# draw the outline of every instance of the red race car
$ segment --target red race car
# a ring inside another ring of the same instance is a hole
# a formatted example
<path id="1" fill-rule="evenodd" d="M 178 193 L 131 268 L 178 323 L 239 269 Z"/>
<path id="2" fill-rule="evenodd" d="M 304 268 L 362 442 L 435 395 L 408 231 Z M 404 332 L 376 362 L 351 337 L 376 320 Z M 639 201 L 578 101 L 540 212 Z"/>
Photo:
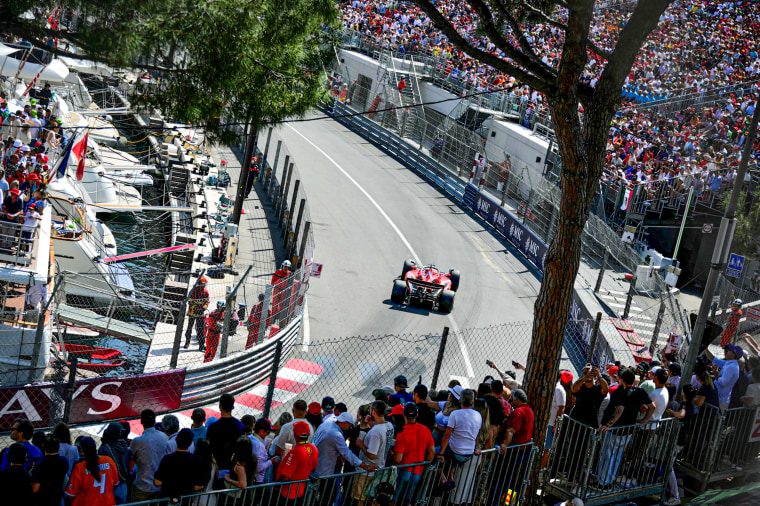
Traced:
<path id="1" fill-rule="evenodd" d="M 391 296 L 391 301 L 397 304 L 404 304 L 426 306 L 439 311 L 448 313 L 453 309 L 455 293 L 459 287 L 460 277 L 459 271 L 452 269 L 447 273 L 440 270 L 432 264 L 419 268 L 414 260 L 409 259 L 405 261 L 400 277 L 394 280 Z"/>

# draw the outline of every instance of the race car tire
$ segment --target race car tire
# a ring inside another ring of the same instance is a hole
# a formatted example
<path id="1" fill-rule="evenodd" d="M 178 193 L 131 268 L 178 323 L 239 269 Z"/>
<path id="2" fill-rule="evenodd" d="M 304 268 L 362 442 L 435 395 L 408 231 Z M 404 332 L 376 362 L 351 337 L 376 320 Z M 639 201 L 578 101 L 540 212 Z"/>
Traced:
<path id="1" fill-rule="evenodd" d="M 451 290 L 443 290 L 441 296 L 439 304 L 439 308 L 441 312 L 450 313 L 453 309 L 455 296 L 455 292 Z"/>
<path id="2" fill-rule="evenodd" d="M 451 291 L 452 291 L 456 292 L 458 289 L 460 281 L 460 273 L 459 271 L 455 269 L 451 269 L 449 273 L 449 277 L 452 283 L 451 284 Z"/>
<path id="3" fill-rule="evenodd" d="M 406 281 L 396 279 L 394 282 L 390 298 L 392 302 L 398 304 L 402 304 L 406 297 Z"/>
<path id="4" fill-rule="evenodd" d="M 415 264 L 413 260 L 409 259 L 407 259 L 404 263 L 401 274 L 401 279 L 404 279 L 406 274 L 410 271 L 411 271 L 413 267 Z"/>

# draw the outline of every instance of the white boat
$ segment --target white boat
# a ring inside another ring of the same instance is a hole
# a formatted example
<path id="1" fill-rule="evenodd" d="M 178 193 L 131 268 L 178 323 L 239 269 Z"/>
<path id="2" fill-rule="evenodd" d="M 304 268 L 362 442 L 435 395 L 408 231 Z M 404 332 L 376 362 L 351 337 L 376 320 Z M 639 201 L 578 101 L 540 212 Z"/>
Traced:
<path id="1" fill-rule="evenodd" d="M 116 182 L 133 186 L 152 186 L 154 181 L 151 175 L 145 173 L 146 170 L 154 170 L 155 167 L 141 164 L 140 160 L 128 153 L 123 152 L 108 146 L 103 145 L 99 145 L 90 139 L 87 146 L 90 150 L 90 155 L 101 164 L 109 176 Z M 88 159 L 87 163 L 96 163 Z"/>
<path id="2" fill-rule="evenodd" d="M 113 236 L 108 228 L 93 217 L 85 204 L 50 195 L 48 201 L 53 212 L 51 219 L 53 247 L 56 253 L 55 261 L 59 272 L 66 272 L 63 289 L 68 301 L 76 305 L 108 304 L 115 299 L 133 300 L 134 288 L 131 277 L 123 264 L 103 262 L 103 259 L 116 254 L 116 247 L 113 243 Z"/>
<path id="3" fill-rule="evenodd" d="M 17 76 L 24 81 L 31 81 L 39 74 L 38 82 L 62 83 L 69 74 L 69 70 L 65 64 L 46 51 L 18 45 L 10 45 L 0 44 L 0 74 L 7 77 Z"/>
<path id="4" fill-rule="evenodd" d="M 0 385 L 14 385 L 38 382 L 43 380 L 50 359 L 51 339 L 51 326 L 48 312 L 41 314 L 51 289 L 53 251 L 50 247 L 51 210 L 47 207 L 42 214 L 40 224 L 34 232 L 27 252 L 13 235 L 13 231 L 5 231 L 0 240 L 7 239 L 10 247 L 0 251 L 0 343 Z M 37 326 L 38 322 L 43 325 L 38 332 Z"/>
<path id="5" fill-rule="evenodd" d="M 86 119 L 91 130 L 89 130 L 89 138 L 100 144 L 104 144 L 108 146 L 117 146 L 121 140 L 121 136 L 113 124 L 104 117 L 94 116 L 88 116 Z"/>

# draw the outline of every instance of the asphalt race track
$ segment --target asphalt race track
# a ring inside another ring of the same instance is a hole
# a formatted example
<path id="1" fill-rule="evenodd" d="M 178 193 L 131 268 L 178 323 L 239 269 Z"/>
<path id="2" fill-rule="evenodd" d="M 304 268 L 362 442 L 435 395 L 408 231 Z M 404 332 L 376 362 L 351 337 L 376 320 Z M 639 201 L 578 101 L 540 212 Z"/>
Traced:
<path id="1" fill-rule="evenodd" d="M 331 118 L 280 126 L 273 132 L 270 154 L 278 139 L 282 139 L 298 169 L 308 198 L 316 245 L 314 261 L 324 265 L 321 278 L 311 280 L 308 296 L 307 346 L 300 347 L 295 356 L 324 366 L 322 377 L 303 394 L 310 402 L 330 393 L 351 406 L 354 401 L 347 394 L 366 399 L 373 388 L 387 384 L 402 371 L 413 385 L 420 374 L 429 385 L 443 327 L 448 326 L 454 331 L 448 342 L 439 387 L 454 376 L 474 387 L 490 371 L 484 363 L 488 357 L 507 367 L 510 360 L 526 361 L 529 344 L 529 325 L 520 326 L 510 337 L 497 339 L 486 331 L 472 331 L 507 322 L 530 322 L 539 283 L 534 274 L 500 241 L 451 200 L 413 172 Z M 405 258 L 416 258 L 424 263 L 432 263 L 444 270 L 455 268 L 461 271 L 461 282 L 451 315 L 420 309 L 396 306 L 389 301 L 392 282 L 400 273 Z M 352 336 L 384 336 L 401 334 L 403 339 L 377 338 L 373 340 L 343 339 Z"/>

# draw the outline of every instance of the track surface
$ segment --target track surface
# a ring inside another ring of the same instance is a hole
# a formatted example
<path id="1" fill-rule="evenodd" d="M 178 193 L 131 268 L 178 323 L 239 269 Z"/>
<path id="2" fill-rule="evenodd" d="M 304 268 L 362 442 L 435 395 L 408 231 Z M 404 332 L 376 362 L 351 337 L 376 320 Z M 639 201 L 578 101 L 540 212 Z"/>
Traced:
<path id="1" fill-rule="evenodd" d="M 301 356 L 326 367 L 326 373 L 307 393 L 312 401 L 320 394 L 334 393 L 339 383 L 357 383 L 361 374 L 364 389 L 352 393 L 359 399 L 374 387 L 390 383 L 392 376 L 403 370 L 412 382 L 420 373 L 427 384 L 435 359 L 435 347 L 419 349 L 421 356 L 397 366 L 391 370 L 386 365 L 396 352 L 407 355 L 408 350 L 394 349 L 387 340 L 372 346 L 354 341 L 339 342 L 341 337 L 397 334 L 440 335 L 444 326 L 468 330 L 508 322 L 530 322 L 540 282 L 499 240 L 425 180 L 334 120 L 328 119 L 282 126 L 275 130 L 272 140 L 281 139 L 295 162 L 307 193 L 316 245 L 315 262 L 325 264 L 321 278 L 311 280 L 308 298 L 310 352 Z M 461 282 L 452 315 L 393 305 L 389 299 L 392 282 L 400 273 L 404 260 L 415 255 L 424 263 L 433 263 L 443 270 L 455 268 L 461 271 Z M 500 342 L 479 336 L 459 335 L 449 341 L 446 351 L 447 363 L 456 364 L 457 372 L 446 371 L 439 384 L 446 383 L 451 375 L 466 378 L 473 387 L 489 372 L 484 360 L 491 357 L 506 366 L 511 359 L 525 361 L 530 340 L 529 326 L 513 338 Z"/>

